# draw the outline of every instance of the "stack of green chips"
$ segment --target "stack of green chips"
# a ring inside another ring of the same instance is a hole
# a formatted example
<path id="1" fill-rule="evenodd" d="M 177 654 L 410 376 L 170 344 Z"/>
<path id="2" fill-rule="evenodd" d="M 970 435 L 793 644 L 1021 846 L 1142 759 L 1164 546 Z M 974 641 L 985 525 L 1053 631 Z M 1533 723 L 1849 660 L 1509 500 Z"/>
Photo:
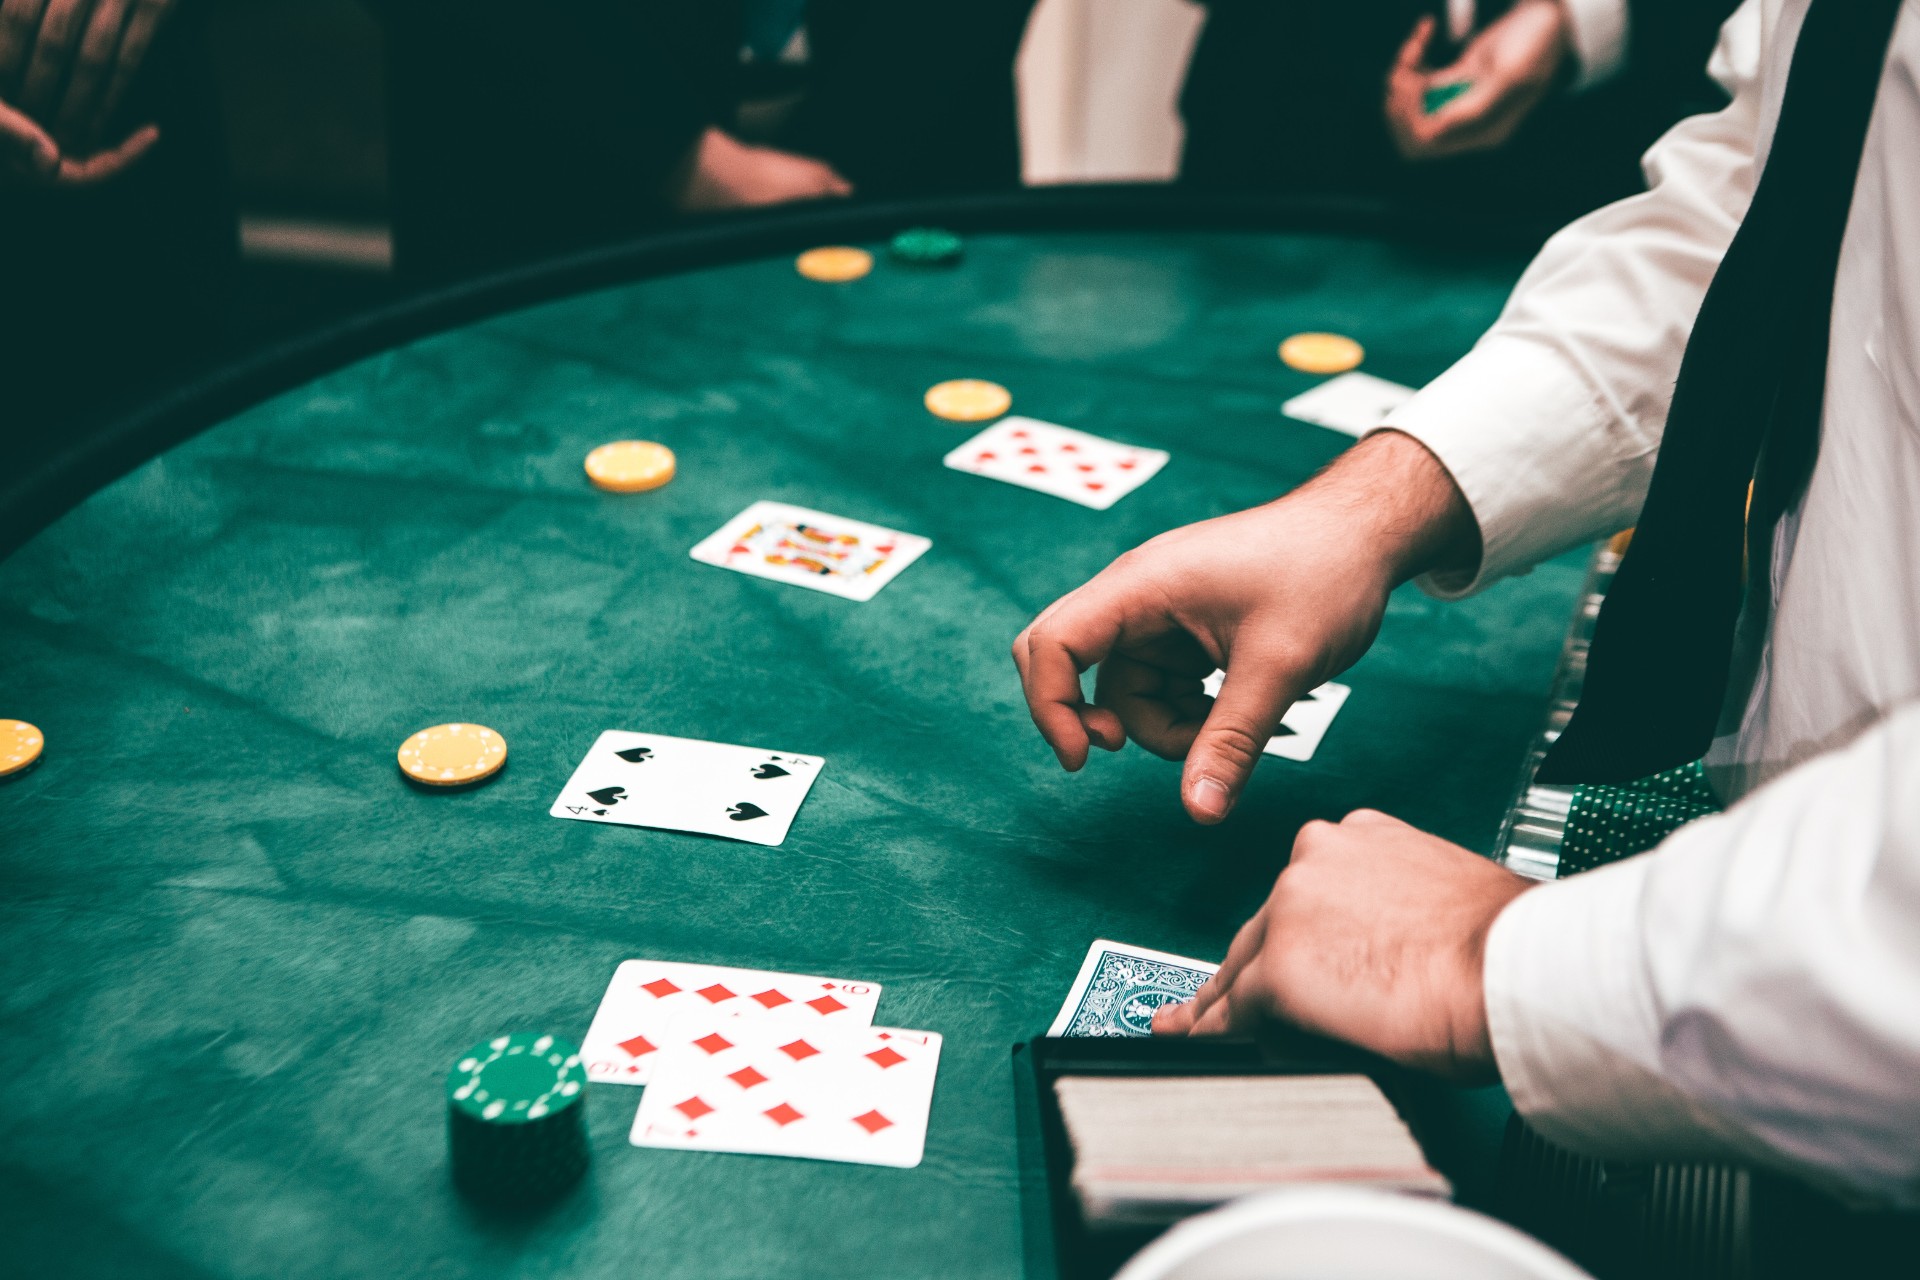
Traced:
<path id="1" fill-rule="evenodd" d="M 951 265 L 959 262 L 963 251 L 963 242 L 957 234 L 947 230 L 936 228 L 913 228 L 897 233 L 890 243 L 890 251 L 895 260 L 916 265 Z"/>
<path id="2" fill-rule="evenodd" d="M 447 1077 L 449 1134 L 453 1179 L 462 1192 L 483 1200 L 522 1207 L 536 1205 L 559 1195 L 580 1179 L 588 1164 L 588 1150 L 584 1114 L 586 1075 L 576 1046 L 550 1035 L 521 1033 L 498 1036 L 473 1048 L 457 1062 Z"/>

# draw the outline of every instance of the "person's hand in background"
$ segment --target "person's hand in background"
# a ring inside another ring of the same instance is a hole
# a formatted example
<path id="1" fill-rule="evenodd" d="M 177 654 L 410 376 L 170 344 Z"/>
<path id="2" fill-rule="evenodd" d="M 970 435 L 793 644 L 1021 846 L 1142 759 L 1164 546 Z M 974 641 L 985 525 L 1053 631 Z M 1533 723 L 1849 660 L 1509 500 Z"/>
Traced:
<path id="1" fill-rule="evenodd" d="M 1468 1083 L 1486 1082 L 1497 1073 L 1485 1009 L 1483 973 L 1486 941 L 1494 921 L 1508 903 L 1535 884 L 1480 856 L 1381 813 L 1361 810 L 1336 823 L 1312 822 L 1303 827 L 1268 900 L 1236 937 L 1220 969 L 1188 1003 L 1159 1010 L 1153 1028 L 1160 1035 L 1248 1034 L 1271 1022 L 1285 1024 L 1361 1046 L 1399 1063 Z"/>
<path id="2" fill-rule="evenodd" d="M 1569 26 L 1561 0 L 1518 0 L 1511 10 L 1473 36 L 1453 64 L 1431 69 L 1425 61 L 1436 25 L 1431 17 L 1421 18 L 1404 44 L 1387 79 L 1384 111 L 1398 153 L 1410 161 L 1431 160 L 1498 148 L 1509 140 L 1552 88 L 1570 54 Z M 1425 105 L 1429 90 L 1462 83 L 1468 87 L 1430 114 Z"/>
<path id="3" fill-rule="evenodd" d="M 852 195 L 852 185 L 828 164 L 812 158 L 773 148 L 742 143 L 722 130 L 710 127 L 697 139 L 670 193 L 675 206 L 683 212 L 708 212 Z"/>
<path id="4" fill-rule="evenodd" d="M 124 137 L 112 140 L 106 132 L 175 0 L 0 0 L 0 174 L 19 182 L 48 186 L 84 186 L 108 180 L 135 164 L 159 139 L 159 129 L 150 123 L 136 128 Z"/>

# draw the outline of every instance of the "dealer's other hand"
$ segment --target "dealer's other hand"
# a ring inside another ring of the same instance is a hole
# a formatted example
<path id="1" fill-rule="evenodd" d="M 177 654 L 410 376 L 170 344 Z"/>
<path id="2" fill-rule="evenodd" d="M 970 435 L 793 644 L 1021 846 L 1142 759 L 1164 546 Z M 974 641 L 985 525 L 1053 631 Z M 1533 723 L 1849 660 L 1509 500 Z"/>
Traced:
<path id="1" fill-rule="evenodd" d="M 1399 153 L 1408 160 L 1431 160 L 1497 148 L 1508 141 L 1551 89 L 1570 53 L 1570 36 L 1562 0 L 1518 0 L 1508 12 L 1473 36 L 1455 63 L 1437 69 L 1426 66 L 1426 55 L 1436 25 L 1431 17 L 1420 19 L 1402 48 L 1386 82 L 1385 119 Z M 1470 87 L 1430 115 L 1424 107 L 1428 89 L 1464 82 Z"/>
<path id="2" fill-rule="evenodd" d="M 1477 562 L 1479 533 L 1463 497 L 1439 461 L 1413 438 L 1389 430 L 1362 441 L 1306 486 L 1266 506 L 1170 531 L 1127 553 L 1085 585 L 1051 605 L 1015 639 L 1013 652 L 1034 724 L 1069 772 L 1083 768 L 1092 745 L 1117 751 L 1129 737 L 1164 759 L 1186 759 L 1181 791 L 1188 813 L 1202 823 L 1218 823 L 1229 813 L 1286 709 L 1303 694 L 1352 663 L 1373 642 L 1392 587 L 1425 569 Z M 1218 667 L 1227 673 L 1215 699 L 1202 694 L 1202 680 Z M 1098 665 L 1094 701 L 1084 699 L 1080 675 Z"/>
<path id="3" fill-rule="evenodd" d="M 1485 1010 L 1482 976 L 1486 938 L 1501 909 L 1534 884 L 1484 858 L 1381 813 L 1361 809 L 1337 824 L 1315 821 L 1300 829 L 1290 861 L 1263 907 L 1239 932 L 1217 974 L 1187 1004 L 1163 1008 L 1154 1019 L 1155 1034 L 1242 1034 L 1276 1021 L 1365 1047 L 1395 1061 L 1465 1082 L 1486 1082 L 1496 1075 Z"/>

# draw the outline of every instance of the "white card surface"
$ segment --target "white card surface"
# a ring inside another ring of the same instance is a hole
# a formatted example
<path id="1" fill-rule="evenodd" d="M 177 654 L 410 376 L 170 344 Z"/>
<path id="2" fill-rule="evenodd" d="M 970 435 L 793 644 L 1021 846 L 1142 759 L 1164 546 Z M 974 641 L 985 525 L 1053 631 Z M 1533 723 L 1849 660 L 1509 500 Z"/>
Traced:
<path id="1" fill-rule="evenodd" d="M 767 1019 L 806 1033 L 821 1027 L 870 1026 L 882 987 L 878 983 L 679 962 L 634 959 L 619 964 L 583 1042 L 582 1058 L 591 1082 L 646 1085 L 663 1053 L 737 1019 Z"/>
<path id="2" fill-rule="evenodd" d="M 1331 723 L 1351 692 L 1349 686 L 1328 682 L 1310 691 L 1284 713 L 1279 730 L 1263 749 L 1265 754 L 1297 761 L 1308 761 L 1318 748 Z M 1217 670 L 1203 681 L 1203 691 L 1210 697 L 1217 697 L 1225 675 Z"/>
<path id="3" fill-rule="evenodd" d="M 1382 425 L 1384 419 L 1416 394 L 1414 389 L 1361 372 L 1355 371 L 1338 376 L 1286 401 L 1281 407 L 1284 415 L 1357 437 Z"/>
<path id="4" fill-rule="evenodd" d="M 1151 478 L 1170 460 L 1165 451 L 1125 445 L 1090 434 L 1016 415 L 1002 420 L 948 453 L 943 460 L 947 467 L 1050 494 L 1098 510 L 1104 510 Z"/>
<path id="5" fill-rule="evenodd" d="M 1103 939 L 1094 941 L 1069 992 L 1047 1034 L 1056 1037 L 1138 1037 L 1150 1035 L 1153 1015 L 1160 1008 L 1190 1001 L 1203 983 L 1219 969 L 1217 964 Z"/>
<path id="6" fill-rule="evenodd" d="M 802 1031 L 774 1019 L 739 1019 L 663 1054 L 643 1097 L 629 1137 L 634 1146 L 775 1155 L 911 1168 L 921 1162 L 942 1039 L 937 1033 L 889 1028 L 843 1028 Z"/>
<path id="7" fill-rule="evenodd" d="M 609 730 L 599 736 L 550 809 L 551 817 L 701 833 L 770 846 L 782 843 L 800 806 L 825 765 L 821 757 L 654 734 Z"/>
<path id="8" fill-rule="evenodd" d="M 692 548 L 690 557 L 700 562 L 865 602 L 931 547 L 928 538 L 779 502 L 763 501 L 755 503 Z"/>

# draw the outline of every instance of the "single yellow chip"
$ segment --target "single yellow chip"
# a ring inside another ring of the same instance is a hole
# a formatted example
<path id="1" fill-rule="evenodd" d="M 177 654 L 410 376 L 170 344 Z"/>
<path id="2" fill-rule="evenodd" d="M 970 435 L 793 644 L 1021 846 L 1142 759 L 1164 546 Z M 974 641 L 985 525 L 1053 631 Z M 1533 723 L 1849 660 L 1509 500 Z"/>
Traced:
<path id="1" fill-rule="evenodd" d="M 867 250 L 845 246 L 827 246 L 808 250 L 796 258 L 796 266 L 800 274 L 810 279 L 825 282 L 845 282 L 863 277 L 872 270 L 873 257 Z"/>
<path id="2" fill-rule="evenodd" d="M 1310 332 L 1292 335 L 1280 344 L 1279 356 L 1289 366 L 1308 373 L 1333 374 L 1348 371 L 1358 366 L 1364 358 L 1364 348 L 1352 339 L 1339 334 Z"/>
<path id="3" fill-rule="evenodd" d="M 621 493 L 639 492 L 661 487 L 674 478 L 676 467 L 675 455 L 664 446 L 650 441 L 617 441 L 595 448 L 585 459 L 585 471 L 592 483 L 605 490 Z"/>
<path id="4" fill-rule="evenodd" d="M 1008 411 L 1012 402 L 1011 395 L 1005 387 L 992 382 L 974 379 L 957 379 L 936 384 L 925 393 L 924 402 L 928 410 L 943 419 L 965 422 L 982 421 L 999 417 Z"/>
<path id="5" fill-rule="evenodd" d="M 40 759 L 44 745 L 44 736 L 36 726 L 20 720 L 0 719 L 0 778 L 22 772 L 31 767 Z"/>
<path id="6" fill-rule="evenodd" d="M 409 737 L 400 747 L 397 756 L 399 768 L 412 781 L 435 787 L 457 787 L 479 782 L 496 774 L 506 764 L 507 748 L 504 738 L 494 730 L 474 724 L 450 723 L 425 729 Z"/>

